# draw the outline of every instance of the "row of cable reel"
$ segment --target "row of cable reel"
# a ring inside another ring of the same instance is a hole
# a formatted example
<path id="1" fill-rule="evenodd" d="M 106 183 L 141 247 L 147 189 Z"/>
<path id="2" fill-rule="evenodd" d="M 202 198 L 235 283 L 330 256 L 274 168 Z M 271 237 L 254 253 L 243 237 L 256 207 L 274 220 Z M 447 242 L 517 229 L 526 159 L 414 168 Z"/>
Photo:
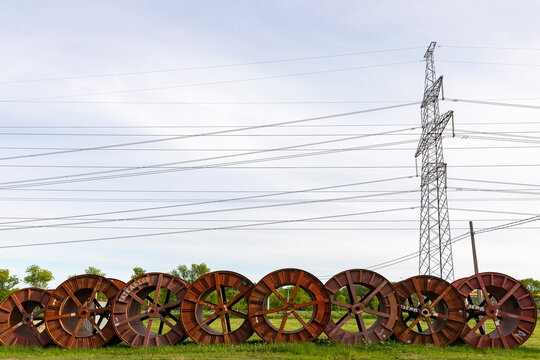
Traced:
<path id="1" fill-rule="evenodd" d="M 239 344 L 249 339 L 255 333 L 268 343 L 314 341 L 324 332 L 332 340 L 346 344 L 360 344 L 384 341 L 395 338 L 407 344 L 432 344 L 440 347 L 463 341 L 477 348 L 514 348 L 524 343 L 534 331 L 538 312 L 533 297 L 521 283 L 507 275 L 491 272 L 478 274 L 449 283 L 435 276 L 415 276 L 393 284 L 376 272 L 363 269 L 351 269 L 335 275 L 324 284 L 308 271 L 288 268 L 272 272 L 255 284 L 240 274 L 229 271 L 215 271 L 202 276 L 192 284 L 166 273 L 149 273 L 136 277 L 127 283 L 95 275 L 82 275 L 70 278 L 53 291 L 31 288 L 19 290 L 8 297 L 0 304 L 0 342 L 6 345 L 45 346 L 53 342 L 63 348 L 95 348 L 123 342 L 133 347 L 171 346 L 189 337 L 199 344 Z"/>

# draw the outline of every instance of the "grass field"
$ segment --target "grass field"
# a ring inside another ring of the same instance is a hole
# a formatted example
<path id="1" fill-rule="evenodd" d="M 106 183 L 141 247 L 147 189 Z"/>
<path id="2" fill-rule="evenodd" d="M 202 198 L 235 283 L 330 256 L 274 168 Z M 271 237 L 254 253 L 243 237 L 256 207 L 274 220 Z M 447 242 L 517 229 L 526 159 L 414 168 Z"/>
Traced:
<path id="1" fill-rule="evenodd" d="M 0 346 L 0 359 L 7 359 L 154 359 L 329 359 L 404 359 L 413 360 L 436 359 L 540 359 L 540 331 L 538 327 L 530 339 L 520 348 L 508 350 L 502 349 L 495 349 L 479 350 L 466 345 L 460 345 L 443 348 L 438 348 L 431 346 L 419 346 L 405 345 L 396 341 L 358 346 L 349 346 L 333 343 L 323 334 L 314 343 L 302 344 L 269 344 L 262 342 L 255 334 L 246 344 L 236 345 L 201 346 L 187 340 L 178 345 L 147 349 L 134 349 L 123 344 L 94 350 L 63 350 L 55 347 L 41 348 L 23 348 Z"/>

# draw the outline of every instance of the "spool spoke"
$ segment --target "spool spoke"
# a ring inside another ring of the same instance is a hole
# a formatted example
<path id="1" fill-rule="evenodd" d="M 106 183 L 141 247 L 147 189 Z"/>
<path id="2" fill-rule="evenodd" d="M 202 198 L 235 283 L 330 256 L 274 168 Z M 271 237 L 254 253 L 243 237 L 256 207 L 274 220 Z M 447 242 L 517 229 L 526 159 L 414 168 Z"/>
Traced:
<path id="1" fill-rule="evenodd" d="M 220 317 L 215 313 L 213 313 L 205 320 L 196 326 L 196 328 L 197 330 L 202 328 L 207 325 L 209 325 L 216 320 L 216 319 Z"/>
<path id="2" fill-rule="evenodd" d="M 291 296 L 290 302 L 293 303 L 294 303 L 295 298 L 300 287 L 300 284 L 303 278 L 304 274 L 304 273 L 302 270 L 299 274 L 298 279 L 295 285 L 293 292 Z"/>
<path id="3" fill-rule="evenodd" d="M 340 318 L 336 324 L 338 328 L 341 328 L 348 320 L 352 318 L 353 315 L 351 313 L 347 313 L 341 318 Z"/>
<path id="4" fill-rule="evenodd" d="M 318 305 L 320 303 L 317 301 L 312 301 L 310 302 L 303 303 L 301 304 L 295 305 L 293 306 L 297 309 L 310 306 Z"/>
<path id="5" fill-rule="evenodd" d="M 285 314 L 282 320 L 279 328 L 277 333 L 275 337 L 275 341 L 276 343 L 280 342 L 283 331 L 286 323 L 289 316 L 289 314 Z"/>
<path id="6" fill-rule="evenodd" d="M 498 332 L 504 348 L 508 348 L 509 346 L 506 338 L 500 325 L 499 321 L 494 321 L 497 332 Z"/>
<path id="7" fill-rule="evenodd" d="M 271 291 L 284 305 L 287 305 L 287 302 L 281 295 L 269 282 L 269 281 L 264 278 L 263 277 L 263 282 Z"/>
<path id="8" fill-rule="evenodd" d="M 351 304 L 348 304 L 334 300 L 331 300 L 331 304 L 335 305 L 349 309 L 353 308 Z"/>
<path id="9" fill-rule="evenodd" d="M 101 283 L 103 278 L 99 277 L 97 281 L 97 283 L 93 289 L 91 294 L 89 298 L 88 298 L 90 301 L 91 302 L 95 301 L 96 296 L 98 292 L 99 287 L 100 289 Z M 87 306 L 89 309 L 90 304 L 88 304 Z M 99 306 L 99 303 L 98 304 Z"/>
<path id="10" fill-rule="evenodd" d="M 432 339 L 433 342 L 435 346 L 441 346 L 441 344 L 433 328 L 433 325 L 430 319 L 427 319 L 428 328 L 430 332 Z"/>
<path id="11" fill-rule="evenodd" d="M 25 316 L 27 315 L 26 311 L 19 300 L 17 296 L 10 297 L 16 305 L 17 309 L 20 311 L 23 316 Z"/>
<path id="12" fill-rule="evenodd" d="M 247 319 L 248 318 L 247 314 L 245 314 L 232 310 L 228 310 L 228 313 L 232 315 L 243 319 Z"/>
<path id="13" fill-rule="evenodd" d="M 247 293 L 251 288 L 246 288 L 240 291 L 231 299 L 226 303 L 226 306 L 229 308 L 233 306 L 245 297 Z"/>
<path id="14" fill-rule="evenodd" d="M 69 341 L 67 345 L 68 348 L 72 348 L 73 346 L 79 331 L 83 323 L 84 318 L 79 318 L 79 319 L 75 328 L 75 329 L 71 335 Z"/>
<path id="15" fill-rule="evenodd" d="M 380 292 L 383 287 L 387 285 L 387 281 L 385 281 L 381 282 L 377 287 L 363 298 L 361 302 L 364 305 L 368 303 L 376 294 Z"/>
<path id="16" fill-rule="evenodd" d="M 142 319 L 147 317 L 147 313 L 145 312 L 141 313 L 140 313 L 127 318 L 124 318 L 118 321 L 115 325 L 117 326 L 122 325 L 126 323 L 133 322 L 131 321 Z"/>
<path id="17" fill-rule="evenodd" d="M 503 305 L 510 297 L 512 295 L 522 286 L 520 283 L 518 283 L 514 285 L 511 290 L 510 290 L 498 301 L 496 305 L 499 306 Z"/>
<path id="18" fill-rule="evenodd" d="M 418 281 L 416 277 L 412 277 L 412 282 L 414 286 L 415 291 L 421 306 L 425 306 L 425 302 L 422 294 L 418 283 L 416 282 Z"/>
<path id="19" fill-rule="evenodd" d="M 380 311 L 373 310 L 366 308 L 364 310 L 365 314 L 366 313 L 382 317 L 386 317 L 387 318 L 391 316 L 389 313 L 380 312 Z"/>
<path id="20" fill-rule="evenodd" d="M 279 312 L 277 311 L 282 311 L 286 308 L 282 307 L 280 308 L 276 308 L 265 310 L 258 311 L 254 314 L 258 316 L 260 315 L 264 315 Z"/>
<path id="21" fill-rule="evenodd" d="M 150 337 L 151 329 L 153 321 L 154 318 L 150 317 L 148 320 L 148 324 L 146 328 L 146 331 L 144 339 L 143 345 L 145 348 L 149 347 L 150 343 Z"/>
<path id="22" fill-rule="evenodd" d="M 169 302 L 170 298 L 171 291 L 168 288 L 167 290 L 166 297 L 164 303 L 167 304 Z M 158 333 L 160 335 L 162 334 L 164 325 L 164 322 L 162 321 L 159 326 Z"/>
<path id="23" fill-rule="evenodd" d="M 146 302 L 133 292 L 130 293 L 131 298 L 135 300 L 138 303 L 147 309 L 149 309 L 151 306 L 148 304 Z"/>
<path id="24" fill-rule="evenodd" d="M 75 313 L 68 313 L 64 314 L 52 315 L 47 316 L 47 319 L 48 321 L 51 320 L 63 319 L 77 316 L 77 314 Z"/>
<path id="25" fill-rule="evenodd" d="M 110 305 L 107 306 L 98 308 L 90 309 L 89 312 L 92 313 L 97 313 L 110 311 L 112 310 L 112 306 Z"/>
<path id="26" fill-rule="evenodd" d="M 155 306 L 159 306 L 158 302 L 159 296 L 163 281 L 163 274 L 158 275 L 158 279 L 155 292 L 154 294 L 153 305 Z"/>
<path id="27" fill-rule="evenodd" d="M 356 294 L 356 290 L 353 283 L 350 272 L 346 272 L 347 287 L 350 299 L 353 304 L 358 302 L 357 296 Z"/>
<path id="28" fill-rule="evenodd" d="M 178 327 L 174 325 L 164 317 L 160 314 L 157 315 L 161 322 L 161 323 L 167 325 L 169 328 L 180 336 L 184 336 L 184 334 Z"/>

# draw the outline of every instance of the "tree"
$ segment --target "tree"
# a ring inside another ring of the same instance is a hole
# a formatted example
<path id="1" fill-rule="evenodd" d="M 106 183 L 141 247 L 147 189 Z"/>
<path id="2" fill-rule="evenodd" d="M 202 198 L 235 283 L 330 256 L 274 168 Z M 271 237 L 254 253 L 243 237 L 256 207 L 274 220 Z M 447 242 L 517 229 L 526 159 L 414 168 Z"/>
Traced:
<path id="1" fill-rule="evenodd" d="M 0 301 L 2 300 L 13 292 L 17 290 L 15 287 L 19 282 L 19 279 L 14 275 L 10 275 L 9 269 L 0 269 Z"/>
<path id="2" fill-rule="evenodd" d="M 133 269 L 133 273 L 134 273 L 131 277 L 132 279 L 139 276 L 144 274 L 148 272 L 144 269 L 140 267 L 134 267 Z"/>
<path id="3" fill-rule="evenodd" d="M 107 275 L 102 270 L 96 267 L 90 266 L 88 268 L 84 270 L 85 275 L 86 274 L 97 275 L 105 277 Z"/>
<path id="4" fill-rule="evenodd" d="M 538 306 L 540 302 L 540 281 L 532 278 L 521 279 L 520 281 L 527 289 L 530 292 Z"/>
<path id="5" fill-rule="evenodd" d="M 24 279 L 24 282 L 30 285 L 30 286 L 45 289 L 47 288 L 49 282 L 53 280 L 54 278 L 51 271 L 41 268 L 37 265 L 30 265 L 26 270 L 27 275 Z"/>
<path id="6" fill-rule="evenodd" d="M 191 268 L 189 268 L 185 265 L 180 265 L 173 269 L 170 273 L 173 276 L 181 278 L 187 282 L 192 283 L 201 276 L 205 275 L 211 271 L 211 270 L 204 262 L 200 264 L 191 264 Z"/>

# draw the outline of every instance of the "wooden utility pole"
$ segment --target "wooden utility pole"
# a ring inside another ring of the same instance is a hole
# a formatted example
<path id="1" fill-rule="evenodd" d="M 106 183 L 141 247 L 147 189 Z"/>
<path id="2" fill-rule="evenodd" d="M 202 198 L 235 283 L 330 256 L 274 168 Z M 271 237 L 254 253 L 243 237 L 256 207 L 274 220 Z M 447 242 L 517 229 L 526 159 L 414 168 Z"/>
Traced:
<path id="1" fill-rule="evenodd" d="M 475 242 L 475 235 L 472 221 L 469 221 L 470 233 L 472 249 L 473 259 L 474 265 L 474 269 L 475 275 L 479 273 L 478 266 L 476 249 Z"/>

